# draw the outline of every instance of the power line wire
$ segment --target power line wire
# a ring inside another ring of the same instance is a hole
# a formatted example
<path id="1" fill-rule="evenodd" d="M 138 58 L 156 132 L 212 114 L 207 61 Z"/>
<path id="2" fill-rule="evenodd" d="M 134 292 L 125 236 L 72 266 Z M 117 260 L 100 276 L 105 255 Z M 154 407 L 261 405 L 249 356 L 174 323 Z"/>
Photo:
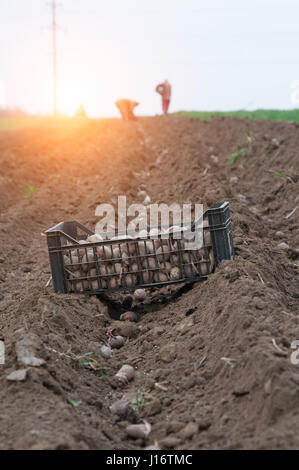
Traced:
<path id="1" fill-rule="evenodd" d="M 51 4 L 47 5 L 51 7 L 52 13 L 52 23 L 51 27 L 52 31 L 52 45 L 53 53 L 52 51 L 53 69 L 53 112 L 55 116 L 57 113 L 57 32 L 56 11 L 58 4 L 57 6 L 56 0 L 52 0 Z"/>
<path id="2" fill-rule="evenodd" d="M 56 4 L 55 0 L 52 0 L 52 24 L 53 46 L 53 88 L 54 110 L 54 115 L 58 114 L 57 113 L 57 59 L 56 54 L 57 50 L 56 31 L 57 31 L 56 18 Z"/>

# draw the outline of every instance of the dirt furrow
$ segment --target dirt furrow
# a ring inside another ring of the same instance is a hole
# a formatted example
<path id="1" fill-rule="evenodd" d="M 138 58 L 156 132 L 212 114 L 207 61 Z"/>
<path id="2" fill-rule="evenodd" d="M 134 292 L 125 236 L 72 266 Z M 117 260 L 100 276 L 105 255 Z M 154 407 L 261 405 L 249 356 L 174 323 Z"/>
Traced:
<path id="1" fill-rule="evenodd" d="M 225 118 L 204 122 L 180 116 L 143 118 L 138 124 L 107 120 L 64 129 L 32 130 L 1 135 L 0 156 L 2 164 L 0 280 L 0 335 L 6 346 L 6 364 L 0 368 L 1 400 L 0 448 L 27 449 L 138 449 L 157 441 L 162 449 L 235 448 L 298 448 L 298 367 L 290 362 L 291 342 L 299 338 L 298 299 L 298 209 L 289 216 L 298 204 L 298 153 L 299 130 L 297 125 Z M 94 214 L 97 204 L 116 201 L 118 195 L 126 194 L 129 202 L 142 202 L 136 195 L 142 183 L 153 202 L 202 202 L 206 208 L 214 202 L 226 200 L 230 202 L 236 253 L 235 261 L 223 263 L 209 279 L 176 297 L 172 287 L 149 294 L 148 299 L 162 301 L 146 307 L 137 324 L 127 324 L 110 318 L 106 303 L 96 298 L 54 294 L 51 286 L 45 287 L 50 275 L 44 230 L 62 220 L 77 220 L 93 229 L 97 220 Z M 138 399 L 137 420 L 147 419 L 153 429 L 146 441 L 128 439 L 125 434 L 126 420 L 117 420 L 108 407 L 124 395 Z M 26 381 L 10 383 L 5 377 L 19 367 L 15 344 L 28 334 L 33 334 L 37 355 L 46 362 L 40 367 L 28 367 Z M 125 335 L 127 344 L 106 361 L 99 354 L 100 347 L 107 340 L 106 331 L 110 327 Z M 124 362 L 133 365 L 137 374 L 130 384 L 120 384 L 113 376 Z M 104 368 L 100 376 L 80 366 L 78 356 L 90 352 Z M 34 186 L 34 194 L 25 200 L 22 186 Z M 229 165 L 229 157 L 241 151 L 233 163 Z"/>

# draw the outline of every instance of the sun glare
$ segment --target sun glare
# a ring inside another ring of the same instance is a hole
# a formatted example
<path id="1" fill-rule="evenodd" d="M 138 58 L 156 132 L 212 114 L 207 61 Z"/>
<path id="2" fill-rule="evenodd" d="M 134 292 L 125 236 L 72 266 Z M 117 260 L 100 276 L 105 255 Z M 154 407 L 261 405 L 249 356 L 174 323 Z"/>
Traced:
<path id="1" fill-rule="evenodd" d="M 81 86 L 69 83 L 64 85 L 58 90 L 57 97 L 58 105 L 57 105 L 59 113 L 65 114 L 69 116 L 74 116 L 81 104 L 86 105 L 86 98 L 87 98 L 86 94 Z"/>
<path id="2" fill-rule="evenodd" d="M 3 107 L 6 105 L 5 94 L 4 84 L 0 79 L 0 106 L 4 106 Z"/>

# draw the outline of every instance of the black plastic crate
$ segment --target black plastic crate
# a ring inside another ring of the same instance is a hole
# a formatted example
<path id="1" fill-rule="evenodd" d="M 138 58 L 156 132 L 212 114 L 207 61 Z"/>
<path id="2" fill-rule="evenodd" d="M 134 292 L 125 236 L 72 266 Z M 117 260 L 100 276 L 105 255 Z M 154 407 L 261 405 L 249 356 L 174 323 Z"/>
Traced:
<path id="1" fill-rule="evenodd" d="M 158 287 L 178 283 L 189 283 L 205 280 L 223 259 L 233 259 L 234 253 L 229 203 L 214 203 L 203 215 L 203 246 L 198 250 L 185 250 L 184 241 L 173 237 L 166 239 L 160 234 L 156 239 L 150 238 L 125 238 L 100 242 L 86 242 L 87 237 L 95 234 L 78 222 L 62 222 L 46 231 L 53 283 L 55 292 L 62 293 L 79 293 L 90 295 L 106 292 L 131 291 L 142 288 Z M 179 231 L 183 233 L 183 225 Z"/>

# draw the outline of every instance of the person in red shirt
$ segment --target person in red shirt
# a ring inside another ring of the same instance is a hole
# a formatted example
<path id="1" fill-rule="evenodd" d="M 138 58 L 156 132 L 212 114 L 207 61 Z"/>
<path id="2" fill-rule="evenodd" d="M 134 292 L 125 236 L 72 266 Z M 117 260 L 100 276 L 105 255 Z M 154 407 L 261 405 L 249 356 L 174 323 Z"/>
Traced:
<path id="1" fill-rule="evenodd" d="M 164 114 L 166 115 L 168 112 L 170 102 L 171 98 L 171 93 L 172 89 L 170 84 L 167 79 L 162 83 L 158 84 L 156 88 L 156 92 L 160 94 L 162 97 L 162 109 Z"/>

